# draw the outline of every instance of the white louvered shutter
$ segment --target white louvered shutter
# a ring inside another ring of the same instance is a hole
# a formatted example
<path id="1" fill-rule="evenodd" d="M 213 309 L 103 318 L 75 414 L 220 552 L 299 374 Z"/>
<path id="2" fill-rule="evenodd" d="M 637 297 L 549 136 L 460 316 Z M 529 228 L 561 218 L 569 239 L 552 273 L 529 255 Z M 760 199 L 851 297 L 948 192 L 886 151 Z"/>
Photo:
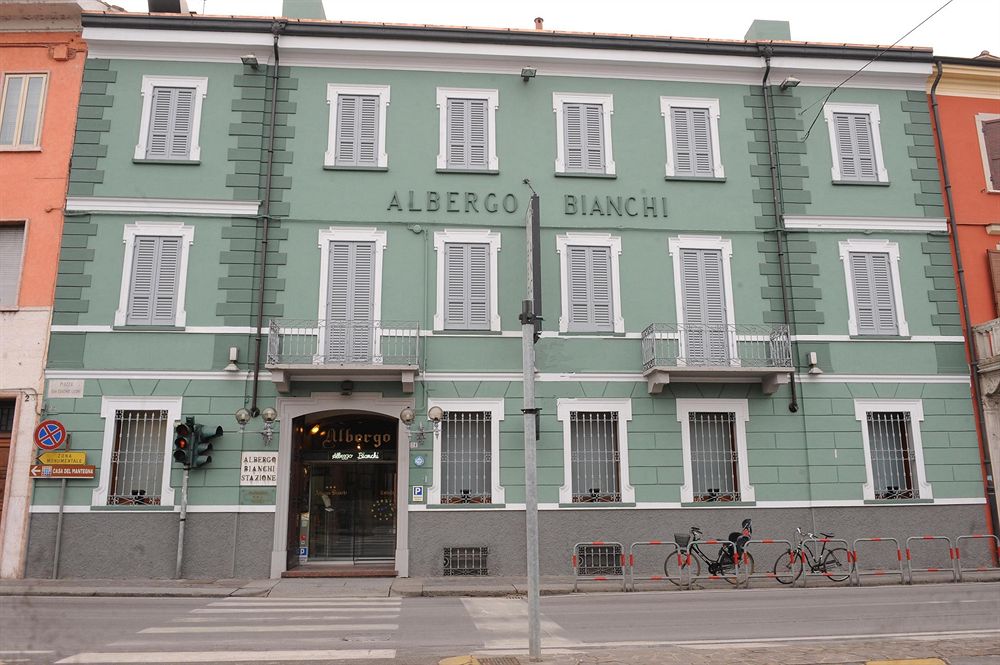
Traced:
<path id="1" fill-rule="evenodd" d="M 691 108 L 671 108 L 673 136 L 673 145 L 675 169 L 675 175 L 682 176 L 709 177 L 714 175 L 709 111 L 705 109 Z"/>
<path id="2" fill-rule="evenodd" d="M 614 330 L 612 295 L 610 249 L 605 247 L 568 246 L 567 251 L 568 307 L 569 319 L 567 328 L 571 331 L 606 332 Z"/>
<path id="3" fill-rule="evenodd" d="M 378 165 L 378 113 L 379 105 L 377 96 L 339 95 L 337 115 L 337 139 L 335 149 L 335 164 L 339 166 L 361 166 L 372 167 Z"/>
<path id="4" fill-rule="evenodd" d="M 0 225 L 0 306 L 7 307 L 17 306 L 21 271 L 24 240 L 24 224 L 12 224 L 10 225 Z"/>
<path id="5" fill-rule="evenodd" d="M 889 255 L 885 253 L 859 253 L 850 253 L 853 293 L 855 304 L 858 335 L 899 335 Z"/>
<path id="6" fill-rule="evenodd" d="M 134 240 L 130 287 L 126 320 L 126 325 L 174 325 L 176 321 L 177 295 L 179 286 L 182 240 L 178 237 L 137 236 Z"/>
<path id="7" fill-rule="evenodd" d="M 841 179 L 845 180 L 868 181 L 877 181 L 878 177 L 873 134 L 872 136 L 871 119 L 869 114 L 835 113 L 833 117 L 835 138 L 840 164 Z"/>
<path id="8" fill-rule="evenodd" d="M 326 350 L 328 362 L 369 362 L 372 358 L 374 295 L 374 242 L 347 242 L 337 241 L 330 244 L 328 291 L 329 295 L 326 326 L 327 334 Z"/>
<path id="9" fill-rule="evenodd" d="M 185 160 L 190 158 L 194 118 L 195 88 L 186 88 L 154 87 L 147 141 L 146 158 L 153 159 Z"/>
<path id="10" fill-rule="evenodd" d="M 729 339 L 724 278 L 721 250 L 682 249 L 681 254 L 681 288 L 685 349 L 685 358 L 689 364 L 726 364 L 729 360 Z"/>

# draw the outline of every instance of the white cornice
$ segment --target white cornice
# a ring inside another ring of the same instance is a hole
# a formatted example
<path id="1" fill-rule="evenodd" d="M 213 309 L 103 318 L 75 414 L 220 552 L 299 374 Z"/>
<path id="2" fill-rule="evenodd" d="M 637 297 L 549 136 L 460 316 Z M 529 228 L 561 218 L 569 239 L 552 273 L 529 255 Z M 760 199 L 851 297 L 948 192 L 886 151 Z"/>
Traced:
<path id="1" fill-rule="evenodd" d="M 765 66 L 761 57 L 754 56 L 717 55 L 651 51 L 498 44 L 476 44 L 436 41 L 326 37 L 285 36 L 281 40 L 283 65 L 349 69 L 383 69 L 502 74 L 517 76 L 527 61 L 543 76 L 558 76 L 742 84 L 759 84 Z M 253 33 L 87 27 L 83 33 L 92 58 L 231 63 L 237 67 L 241 56 L 252 52 L 262 64 L 271 61 L 271 35 Z M 772 80 L 780 80 L 784 75 L 795 74 L 805 86 L 829 87 L 838 84 L 857 70 L 860 60 L 844 59 L 780 57 L 772 60 Z M 875 61 L 843 87 L 906 89 L 923 90 L 931 68 L 930 63 Z"/>
<path id="2" fill-rule="evenodd" d="M 66 205 L 66 212 L 81 212 L 119 214 L 130 214 L 135 213 L 168 215 L 223 216 L 256 217 L 260 205 L 258 201 L 204 200 L 194 199 L 133 198 L 117 197 L 68 197 Z"/>
<path id="3" fill-rule="evenodd" d="M 787 216 L 783 219 L 787 229 L 826 230 L 861 231 L 876 230 L 881 231 L 918 232 L 922 233 L 947 231 L 947 222 L 945 218 L 875 217 L 798 216 Z"/>

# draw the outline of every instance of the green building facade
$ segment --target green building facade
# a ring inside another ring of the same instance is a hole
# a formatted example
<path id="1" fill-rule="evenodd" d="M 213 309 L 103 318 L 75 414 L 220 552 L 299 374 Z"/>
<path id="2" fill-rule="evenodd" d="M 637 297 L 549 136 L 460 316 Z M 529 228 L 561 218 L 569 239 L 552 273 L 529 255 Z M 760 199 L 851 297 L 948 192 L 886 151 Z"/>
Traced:
<path id="1" fill-rule="evenodd" d="M 924 84 L 931 69 L 930 51 L 893 48 L 828 98 L 829 91 L 873 56 L 877 49 L 763 41 L 729 42 L 184 16 L 84 15 L 88 45 L 47 369 L 47 416 L 62 421 L 97 470 L 95 480 L 68 480 L 59 557 L 62 576 L 152 577 L 173 575 L 184 468 L 172 460 L 176 423 L 189 418 L 224 435 L 212 441 L 211 462 L 190 471 L 183 575 L 262 578 L 313 564 L 386 564 L 402 575 L 443 575 L 456 548 L 487 548 L 488 574 L 524 574 L 524 453 L 520 313 L 526 290 L 526 230 L 532 192 L 539 196 L 542 312 L 536 359 L 541 573 L 565 573 L 575 542 L 664 539 L 695 524 L 718 536 L 752 516 L 757 535 L 788 539 L 796 526 L 846 537 L 974 534 L 986 523 L 981 466 Z M 59 480 L 37 480 L 34 488 L 28 576 L 49 575 L 58 517 Z"/>

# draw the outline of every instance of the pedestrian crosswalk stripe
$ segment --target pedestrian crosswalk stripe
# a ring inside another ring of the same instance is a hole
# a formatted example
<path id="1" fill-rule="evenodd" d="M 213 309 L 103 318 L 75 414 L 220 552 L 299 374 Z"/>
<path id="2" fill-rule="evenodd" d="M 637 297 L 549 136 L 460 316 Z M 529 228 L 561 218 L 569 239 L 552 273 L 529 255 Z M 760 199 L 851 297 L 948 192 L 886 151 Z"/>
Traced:
<path id="1" fill-rule="evenodd" d="M 360 649 L 358 650 L 295 650 L 273 651 L 210 651 L 188 652 L 167 651 L 157 652 L 85 652 L 57 661 L 57 665 L 96 663 L 210 663 L 288 661 L 325 661 L 374 659 L 391 660 L 395 659 L 396 651 L 392 649 Z"/>
<path id="2" fill-rule="evenodd" d="M 229 633 L 242 632 L 334 632 L 351 631 L 356 632 L 382 630 L 398 630 L 398 624 L 341 624 L 301 625 L 293 624 L 287 625 L 252 626 L 243 625 L 213 626 L 177 626 L 151 627 L 139 631 L 140 634 L 200 633 L 216 633 L 222 631 Z"/>
<path id="3" fill-rule="evenodd" d="M 306 597 L 300 598 L 284 596 L 277 596 L 273 597 L 226 597 L 219 602 L 238 604 L 249 603 L 270 603 L 299 602 L 331 602 L 354 603 L 383 603 L 399 604 L 402 599 L 397 597 L 392 598 L 386 597 L 332 597 L 326 598 Z"/>
<path id="4" fill-rule="evenodd" d="M 171 619 L 175 623 L 197 623 L 240 622 L 245 623 L 271 621 L 278 622 L 282 621 L 286 622 L 300 620 L 317 620 L 328 619 L 340 621 L 345 619 L 345 615 L 328 613 L 323 615 L 308 614 L 299 616 L 294 614 L 277 616 L 266 614 L 260 615 L 224 615 L 210 616 L 202 615 L 191 617 L 183 617 Z M 390 612 L 367 614 L 362 615 L 366 620 L 387 619 L 395 619 L 399 617 L 399 612 Z"/>
<path id="5" fill-rule="evenodd" d="M 231 607 L 273 607 L 296 606 L 317 606 L 340 607 L 348 608 L 355 607 L 376 607 L 384 609 L 398 608 L 402 605 L 397 601 L 392 603 L 369 603 L 356 601 L 352 601 L 347 603 L 335 601 L 323 600 L 311 600 L 307 601 L 288 601 L 266 602 L 242 603 L 214 602 L 209 604 L 209 606 Z"/>
<path id="6" fill-rule="evenodd" d="M 248 613 L 287 613 L 291 612 L 314 613 L 348 612 L 351 613 L 376 613 L 385 612 L 387 608 L 346 608 L 324 607 L 310 607 L 282 607 L 260 608 L 200 608 L 192 610 L 192 613 L 205 614 L 225 614 Z"/>

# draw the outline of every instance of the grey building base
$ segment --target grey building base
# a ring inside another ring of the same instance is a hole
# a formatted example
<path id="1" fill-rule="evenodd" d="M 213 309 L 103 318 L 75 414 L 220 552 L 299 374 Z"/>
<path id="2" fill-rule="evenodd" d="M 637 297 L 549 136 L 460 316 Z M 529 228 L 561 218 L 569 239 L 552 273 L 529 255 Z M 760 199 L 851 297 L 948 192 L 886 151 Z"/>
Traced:
<path id="1" fill-rule="evenodd" d="M 752 507 L 646 510 L 585 508 L 539 512 L 541 575 L 570 575 L 573 546 L 580 542 L 607 541 L 622 542 L 626 550 L 632 542 L 673 539 L 675 534 L 687 534 L 692 526 L 701 527 L 706 538 L 726 538 L 731 531 L 739 531 L 742 519 L 752 517 L 754 537 L 794 540 L 796 525 L 809 532 L 827 532 L 852 543 L 858 537 L 896 537 L 902 550 L 907 536 L 940 535 L 951 537 L 985 532 L 985 514 L 982 505 L 928 506 L 910 505 L 820 508 L 757 509 Z M 443 575 L 443 547 L 488 546 L 489 576 L 526 575 L 524 512 L 478 510 L 461 512 L 427 510 L 410 514 L 410 575 L 422 578 Z M 860 566 L 890 568 L 897 565 L 896 552 L 888 542 L 859 545 Z M 985 558 L 986 544 L 968 544 L 967 564 Z M 776 553 L 762 549 L 755 569 L 770 568 Z M 947 565 L 947 551 L 936 552 L 927 545 L 926 556 L 942 556 Z M 714 555 L 718 547 L 706 547 L 707 552 Z"/>
<path id="2" fill-rule="evenodd" d="M 176 560 L 178 513 L 150 512 L 117 512 L 69 513 L 64 515 L 59 573 L 60 578 L 123 579 L 134 578 L 173 578 Z M 268 578 L 270 552 L 273 539 L 273 513 L 189 513 L 187 519 L 182 577 L 187 579 Z M 57 515 L 33 514 L 31 520 L 25 577 L 34 578 L 50 578 L 52 573 Z"/>

